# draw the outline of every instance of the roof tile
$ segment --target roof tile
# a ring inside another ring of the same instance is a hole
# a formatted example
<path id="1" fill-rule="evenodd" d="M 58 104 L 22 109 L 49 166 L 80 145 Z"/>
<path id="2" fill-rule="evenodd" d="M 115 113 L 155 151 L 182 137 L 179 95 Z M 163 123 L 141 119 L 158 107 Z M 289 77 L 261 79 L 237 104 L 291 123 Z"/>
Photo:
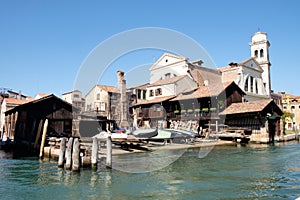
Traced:
<path id="1" fill-rule="evenodd" d="M 271 99 L 262 99 L 264 100 L 253 101 L 249 102 L 235 103 L 232 104 L 228 107 L 222 112 L 221 111 L 220 115 L 226 115 L 244 113 L 259 112 L 263 110 L 268 104 L 274 100 Z"/>

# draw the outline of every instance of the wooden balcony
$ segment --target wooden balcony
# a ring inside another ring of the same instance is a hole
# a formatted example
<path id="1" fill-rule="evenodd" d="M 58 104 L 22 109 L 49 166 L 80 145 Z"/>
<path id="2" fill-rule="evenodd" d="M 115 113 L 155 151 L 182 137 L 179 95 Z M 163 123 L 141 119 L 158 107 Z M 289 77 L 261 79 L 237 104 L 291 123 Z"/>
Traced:
<path id="1" fill-rule="evenodd" d="M 205 108 L 201 109 L 185 109 L 172 111 L 168 113 L 168 116 L 172 119 L 180 120 L 181 119 L 192 119 L 196 120 L 201 119 L 214 119 L 219 118 L 218 116 L 218 112 L 216 108 Z"/>

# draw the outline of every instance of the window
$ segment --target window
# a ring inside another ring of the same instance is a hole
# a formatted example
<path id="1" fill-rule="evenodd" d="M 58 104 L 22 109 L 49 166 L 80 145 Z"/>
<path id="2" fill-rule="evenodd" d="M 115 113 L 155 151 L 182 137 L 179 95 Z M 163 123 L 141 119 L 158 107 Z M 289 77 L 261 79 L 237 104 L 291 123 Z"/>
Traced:
<path id="1" fill-rule="evenodd" d="M 146 92 L 148 91 L 144 90 L 143 91 L 143 98 L 145 101 L 146 97 Z"/>
<path id="2" fill-rule="evenodd" d="M 162 95 L 162 90 L 163 89 L 160 88 L 156 89 L 155 94 L 155 96 L 158 96 Z"/>
<path id="3" fill-rule="evenodd" d="M 73 94 L 73 98 L 79 98 L 79 95 L 77 94 Z"/>
<path id="4" fill-rule="evenodd" d="M 98 93 L 97 96 L 97 100 L 100 100 L 100 93 Z"/>
<path id="5" fill-rule="evenodd" d="M 91 110 L 91 105 L 90 104 L 86 106 L 88 107 L 86 108 L 88 112 L 89 111 Z"/>
<path id="6" fill-rule="evenodd" d="M 247 93 L 248 89 L 248 77 L 245 82 L 245 86 L 244 89 Z"/>
<path id="7" fill-rule="evenodd" d="M 258 94 L 258 84 L 256 80 L 255 84 L 256 94 Z"/>
<path id="8" fill-rule="evenodd" d="M 153 90 L 150 90 L 149 94 L 149 98 L 150 97 L 154 96 Z"/>
<path id="9" fill-rule="evenodd" d="M 260 51 L 260 57 L 264 57 L 264 52 L 262 48 Z"/>
<path id="10" fill-rule="evenodd" d="M 254 79 L 251 75 L 250 78 L 250 92 L 252 92 L 253 94 L 253 91 Z"/>
<path id="11" fill-rule="evenodd" d="M 100 102 L 100 111 L 105 111 L 105 102 Z"/>
<path id="12" fill-rule="evenodd" d="M 254 52 L 256 59 L 258 56 L 258 50 L 254 50 L 256 51 Z"/>
<path id="13" fill-rule="evenodd" d="M 139 88 L 137 91 L 137 98 L 140 99 L 141 99 L 141 90 Z"/>
<path id="14" fill-rule="evenodd" d="M 283 109 L 287 109 L 287 106 L 285 105 L 284 104 Z"/>
<path id="15" fill-rule="evenodd" d="M 171 77 L 171 73 L 166 73 L 165 76 L 165 78 L 170 78 Z"/>
<path id="16" fill-rule="evenodd" d="M 291 109 L 295 109 L 295 106 L 291 106 Z"/>

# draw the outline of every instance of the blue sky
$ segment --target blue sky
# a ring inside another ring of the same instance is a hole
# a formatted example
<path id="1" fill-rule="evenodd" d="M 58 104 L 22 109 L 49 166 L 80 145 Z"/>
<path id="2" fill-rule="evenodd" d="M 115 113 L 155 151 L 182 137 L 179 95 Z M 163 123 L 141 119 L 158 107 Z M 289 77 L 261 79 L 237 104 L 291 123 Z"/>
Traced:
<path id="1" fill-rule="evenodd" d="M 34 96 L 38 93 L 53 93 L 60 96 L 62 93 L 73 90 L 75 80 L 81 65 L 93 49 L 102 42 L 114 35 L 131 29 L 147 27 L 159 27 L 174 30 L 184 34 L 192 38 L 204 47 L 215 63 L 217 67 L 222 67 L 233 61 L 240 62 L 250 56 L 250 48 L 248 44 L 251 40 L 251 35 L 259 30 L 268 33 L 268 38 L 271 44 L 270 51 L 272 87 L 275 91 L 284 91 L 300 96 L 299 79 L 300 47 L 300 22 L 299 1 L 270 1 L 263 0 L 241 1 L 236 0 L 218 1 L 140 1 L 63 1 L 59 0 L 43 1 L 30 1 L 0 0 L 0 67 L 1 71 L 0 86 L 18 91 L 19 90 L 28 95 Z M 154 62 L 162 52 L 158 51 L 144 51 L 146 52 L 132 54 L 113 63 L 115 68 L 129 71 L 135 66 L 143 65 Z M 101 80 L 104 84 L 116 85 L 115 73 Z"/>

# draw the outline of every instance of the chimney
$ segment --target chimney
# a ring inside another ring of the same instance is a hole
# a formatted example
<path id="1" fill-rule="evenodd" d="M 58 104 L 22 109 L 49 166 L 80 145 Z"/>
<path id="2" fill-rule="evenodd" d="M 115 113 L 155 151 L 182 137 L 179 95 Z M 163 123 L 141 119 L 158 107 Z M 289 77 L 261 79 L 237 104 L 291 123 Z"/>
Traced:
<path id="1" fill-rule="evenodd" d="M 21 90 L 19 90 L 17 99 L 22 99 L 21 93 L 22 95 Z"/>
<path id="2" fill-rule="evenodd" d="M 129 128 L 129 124 L 127 116 L 127 110 L 128 108 L 127 103 L 126 86 L 126 80 L 124 80 L 124 72 L 120 70 L 117 71 L 118 77 L 118 88 L 120 95 L 120 122 L 119 126 L 123 128 Z"/>
<path id="3" fill-rule="evenodd" d="M 230 64 L 229 62 L 229 66 L 233 67 L 237 67 L 238 65 L 239 64 L 235 62 L 231 62 Z"/>

